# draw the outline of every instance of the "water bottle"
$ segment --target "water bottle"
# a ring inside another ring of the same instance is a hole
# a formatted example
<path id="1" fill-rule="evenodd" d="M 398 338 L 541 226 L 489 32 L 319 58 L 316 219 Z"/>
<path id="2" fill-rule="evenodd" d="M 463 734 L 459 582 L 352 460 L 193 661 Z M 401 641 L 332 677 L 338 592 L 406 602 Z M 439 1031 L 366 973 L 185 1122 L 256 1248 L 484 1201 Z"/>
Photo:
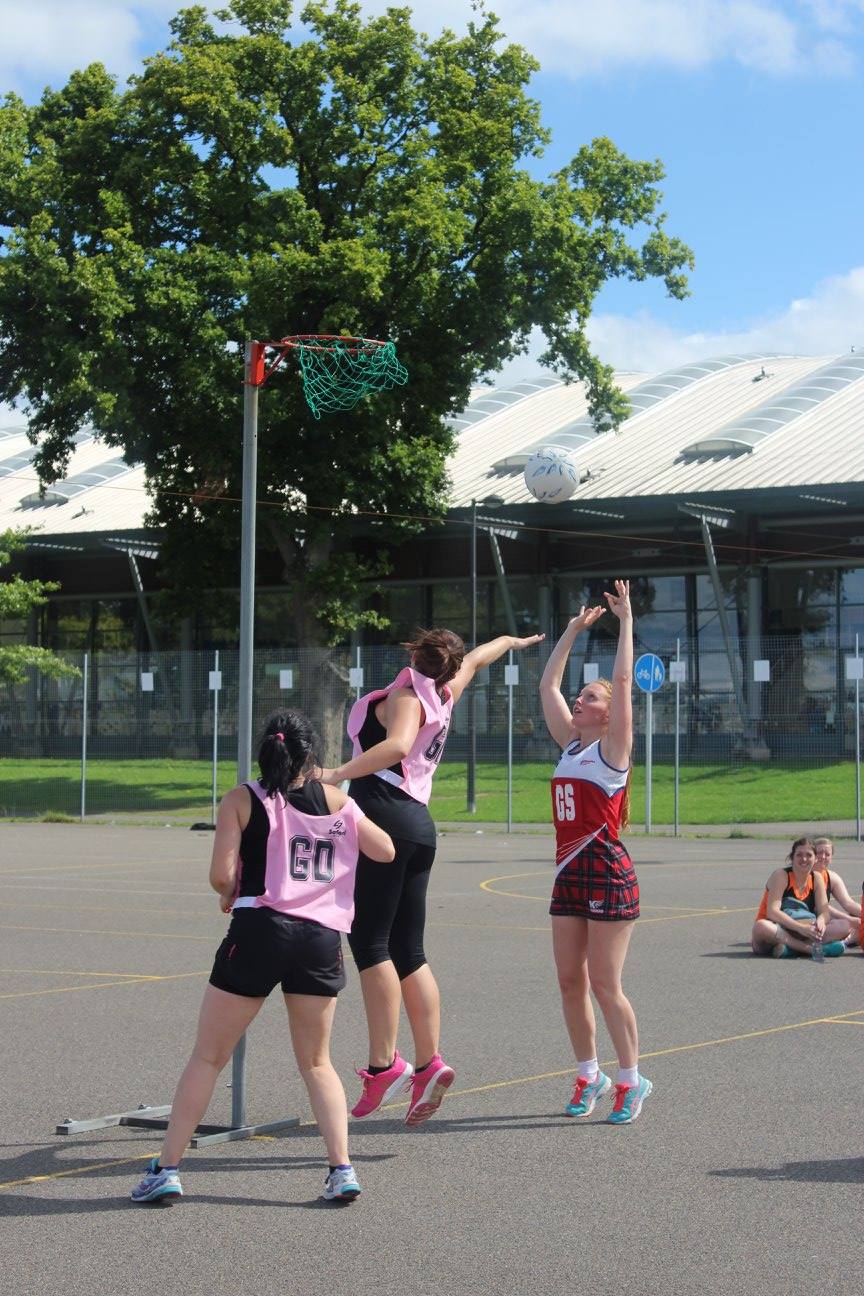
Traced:
<path id="1" fill-rule="evenodd" d="M 811 948 L 811 957 L 813 961 L 820 964 L 824 964 L 825 960 L 825 954 L 823 941 L 820 936 L 812 941 Z"/>

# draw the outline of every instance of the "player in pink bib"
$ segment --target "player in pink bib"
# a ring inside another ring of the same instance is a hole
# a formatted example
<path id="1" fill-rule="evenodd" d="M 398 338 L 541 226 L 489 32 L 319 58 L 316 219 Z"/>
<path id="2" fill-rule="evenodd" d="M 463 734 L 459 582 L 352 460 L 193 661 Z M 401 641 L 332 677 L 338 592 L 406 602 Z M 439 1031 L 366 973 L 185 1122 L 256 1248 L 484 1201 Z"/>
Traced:
<path id="1" fill-rule="evenodd" d="M 597 998 L 618 1057 L 619 1071 L 610 1123 L 623 1125 L 636 1119 L 653 1085 L 638 1072 L 638 1040 L 635 1014 L 622 989 L 621 977 L 635 919 L 639 916 L 639 893 L 635 870 L 618 833 L 627 824 L 632 739 L 633 624 L 628 582 L 615 581 L 615 594 L 605 594 L 611 612 L 619 621 L 618 647 L 611 681 L 599 680 L 585 686 L 570 709 L 560 689 L 575 636 L 595 623 L 606 609 L 601 606 L 585 608 L 570 622 L 550 655 L 539 688 L 549 734 L 564 749 L 552 780 L 552 805 L 556 834 L 556 871 L 551 904 L 553 947 L 565 1020 L 577 1060 L 576 1083 L 565 1114 L 576 1117 L 590 1116 L 598 1099 L 612 1089 L 611 1079 L 599 1070 L 596 1055 L 596 1027 L 590 992 Z"/>
<path id="2" fill-rule="evenodd" d="M 362 1118 L 402 1091 L 411 1090 L 406 1123 L 414 1125 L 429 1119 L 438 1108 L 455 1074 L 439 1054 L 440 996 L 424 951 L 425 903 L 436 842 L 435 826 L 428 809 L 434 774 L 443 753 L 453 707 L 477 671 L 500 658 L 505 652 L 537 643 L 543 636 L 501 637 L 465 653 L 461 638 L 450 630 L 422 631 L 407 645 L 411 661 L 390 684 L 360 698 L 349 713 L 348 734 L 353 744 L 352 760 L 323 776 L 334 784 L 350 778 L 350 794 L 367 814 L 392 837 L 397 852 L 394 864 L 384 867 L 361 854 L 355 889 L 355 919 L 348 939 L 361 979 L 369 1031 L 369 1067 L 359 1072 L 364 1090 L 351 1115 Z M 416 1066 L 401 1058 L 396 1048 L 400 1005 L 404 1001 L 414 1040 Z"/>
<path id="3" fill-rule="evenodd" d="M 350 1200 L 361 1191 L 348 1157 L 346 1092 L 330 1061 L 329 1044 L 337 993 L 345 984 L 340 934 L 351 929 L 354 883 L 359 852 L 382 863 L 394 859 L 393 842 L 341 791 L 308 776 L 316 761 L 317 740 L 308 720 L 297 712 L 279 711 L 268 717 L 259 751 L 260 780 L 233 788 L 221 801 L 210 869 L 210 885 L 219 893 L 222 911 L 233 913 L 229 930 L 217 953 L 201 1009 L 194 1052 L 178 1084 L 163 1147 L 132 1194 L 133 1201 L 144 1203 L 183 1195 L 177 1167 L 192 1134 L 208 1107 L 218 1075 L 273 988 L 282 984 L 296 1060 L 328 1152 L 329 1168 L 323 1195 L 326 1200 Z"/>

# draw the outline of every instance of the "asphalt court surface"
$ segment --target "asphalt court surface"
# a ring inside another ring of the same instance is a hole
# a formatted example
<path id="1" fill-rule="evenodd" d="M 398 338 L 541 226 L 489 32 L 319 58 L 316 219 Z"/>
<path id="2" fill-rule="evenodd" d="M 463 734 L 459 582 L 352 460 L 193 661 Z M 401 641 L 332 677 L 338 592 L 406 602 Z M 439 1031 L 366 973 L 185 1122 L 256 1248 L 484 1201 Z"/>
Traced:
<path id="1" fill-rule="evenodd" d="M 857 1239 L 864 1168 L 860 1087 L 864 1024 L 864 956 L 857 952 L 824 964 L 752 959 L 746 941 L 765 878 L 789 847 L 776 841 L 630 839 L 644 902 L 624 978 L 639 1019 L 644 1071 L 656 1087 L 636 1125 L 615 1130 L 597 1117 L 577 1123 L 562 1117 L 574 1069 L 559 1009 L 548 929 L 551 839 L 543 836 L 442 835 L 430 893 L 428 950 L 444 1003 L 443 1050 L 458 1078 L 437 1119 L 409 1132 L 399 1105 L 352 1126 L 350 1150 L 365 1192 L 350 1208 L 320 1204 L 323 1150 L 291 1058 L 283 1005 L 273 996 L 249 1033 L 247 1117 L 257 1122 L 298 1114 L 305 1124 L 281 1136 L 191 1151 L 182 1167 L 186 1198 L 172 1208 L 133 1208 L 127 1195 L 160 1136 L 118 1128 L 66 1138 L 53 1135 L 55 1122 L 168 1102 L 189 1050 L 200 996 L 225 922 L 205 881 L 211 838 L 179 829 L 7 825 L 0 828 L 0 1008 L 4 1045 L 0 1053 L 0 1209 L 6 1289 L 15 1296 L 59 1291 L 140 1292 L 142 1285 L 191 1293 L 454 1293 L 617 1290 L 633 1295 L 673 1292 L 795 1293 L 810 1288 L 857 1292 Z M 336 1016 L 333 1057 L 353 1100 L 367 1041 L 354 968 Z M 855 894 L 864 879 L 864 848 L 842 841 L 835 862 Z M 228 1120 L 230 1067 L 220 1080 L 207 1120 Z M 611 1064 L 609 1043 L 601 1024 L 598 1055 Z M 410 1056 L 407 1026 L 399 1042 Z"/>

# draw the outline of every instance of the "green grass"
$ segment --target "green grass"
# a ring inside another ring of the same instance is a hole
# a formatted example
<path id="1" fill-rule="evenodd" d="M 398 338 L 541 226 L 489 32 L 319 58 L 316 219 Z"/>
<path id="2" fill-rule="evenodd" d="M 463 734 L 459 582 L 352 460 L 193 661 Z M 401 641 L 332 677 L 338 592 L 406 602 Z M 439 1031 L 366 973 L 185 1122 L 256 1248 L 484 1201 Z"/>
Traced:
<path id="1" fill-rule="evenodd" d="M 855 817 L 855 765 L 850 762 L 838 762 L 813 769 L 776 765 L 731 767 L 723 765 L 690 765 L 681 767 L 679 815 L 681 824 L 706 824 L 802 821 Z M 482 765 L 478 767 L 476 817 L 466 813 L 465 765 L 443 764 L 438 773 L 432 807 L 436 819 L 443 821 L 506 820 L 507 767 Z M 514 767 L 513 814 L 514 822 L 544 822 L 551 818 L 549 783 L 550 769 L 545 765 L 523 765 Z M 674 822 L 674 766 L 654 764 L 652 787 L 652 822 L 657 824 Z M 644 768 L 635 767 L 631 795 L 631 820 L 635 823 L 645 822 L 645 787 Z"/>
<path id="2" fill-rule="evenodd" d="M 680 823 L 699 824 L 806 821 L 855 817 L 855 768 L 852 762 L 837 762 L 812 769 L 775 765 L 720 766 L 691 764 L 681 770 Z M 209 762 L 167 760 L 93 761 L 88 764 L 87 814 L 164 814 L 184 818 L 209 818 L 212 773 Z M 78 816 L 80 805 L 80 763 L 72 760 L 0 759 L 0 816 Z M 506 766 L 479 764 L 476 787 L 477 814 L 473 817 L 466 812 L 466 764 L 445 762 L 437 773 L 431 809 L 438 822 L 504 821 L 506 817 Z M 514 766 L 513 818 L 517 822 L 546 822 L 550 819 L 549 765 L 525 764 Z M 673 767 L 654 764 L 652 819 L 656 825 L 673 822 Z M 631 817 L 634 822 L 644 822 L 644 769 L 634 770 Z M 220 795 L 235 783 L 235 763 L 223 760 L 218 767 L 218 791 Z"/>

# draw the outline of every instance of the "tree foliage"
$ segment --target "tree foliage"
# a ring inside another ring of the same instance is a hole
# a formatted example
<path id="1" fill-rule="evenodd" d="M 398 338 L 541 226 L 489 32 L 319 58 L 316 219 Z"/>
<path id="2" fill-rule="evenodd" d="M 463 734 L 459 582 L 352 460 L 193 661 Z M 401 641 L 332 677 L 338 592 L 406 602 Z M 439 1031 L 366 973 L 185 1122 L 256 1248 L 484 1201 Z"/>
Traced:
<path id="1" fill-rule="evenodd" d="M 264 389 L 259 457 L 262 536 L 279 551 L 296 596 L 295 634 L 321 644 L 375 613 L 359 610 L 358 588 L 386 565 L 387 545 L 411 526 L 403 517 L 441 515 L 447 494 L 446 460 L 454 441 L 445 417 L 463 407 L 476 380 L 522 350 L 538 326 L 548 342 L 542 361 L 566 378 L 585 381 L 594 418 L 614 427 L 628 411 L 610 370 L 591 351 L 584 331 L 597 293 L 609 278 L 660 278 L 672 296 L 685 296 L 689 249 L 664 231 L 660 161 L 632 161 L 602 137 L 581 148 L 569 164 L 545 180 L 533 176 L 548 138 L 528 86 L 537 65 L 525 50 L 504 40 L 496 19 L 479 9 L 466 33 L 424 37 L 413 30 L 408 8 L 366 19 L 350 0 L 312 0 L 296 15 L 290 0 L 234 0 L 212 20 L 200 5 L 183 11 L 172 21 L 172 41 L 123 89 L 96 63 L 31 107 L 9 95 L 0 113 L 0 398 L 26 402 L 43 481 L 63 472 L 75 432 L 88 423 L 131 460 L 144 462 L 175 585 L 184 593 L 236 580 L 241 466 L 239 347 L 246 336 L 271 339 L 298 332 L 353 333 L 393 339 L 411 377 L 407 387 L 364 400 L 352 413 L 315 421 L 305 406 L 296 370 L 285 368 Z M 358 541 L 358 513 L 377 517 Z"/>
<path id="2" fill-rule="evenodd" d="M 53 678 L 80 675 L 79 670 L 56 656 L 48 649 L 25 644 L 15 644 L 0 647 L 0 684 L 17 684 L 25 682 L 29 670 L 33 668 Z M 25 580 L 19 573 L 0 580 L 0 619 L 25 619 L 31 610 L 46 603 L 48 594 L 60 588 L 57 583 L 38 580 Z M 0 534 L 0 571 L 9 565 L 15 552 L 24 548 L 27 532 L 8 530 Z"/>

